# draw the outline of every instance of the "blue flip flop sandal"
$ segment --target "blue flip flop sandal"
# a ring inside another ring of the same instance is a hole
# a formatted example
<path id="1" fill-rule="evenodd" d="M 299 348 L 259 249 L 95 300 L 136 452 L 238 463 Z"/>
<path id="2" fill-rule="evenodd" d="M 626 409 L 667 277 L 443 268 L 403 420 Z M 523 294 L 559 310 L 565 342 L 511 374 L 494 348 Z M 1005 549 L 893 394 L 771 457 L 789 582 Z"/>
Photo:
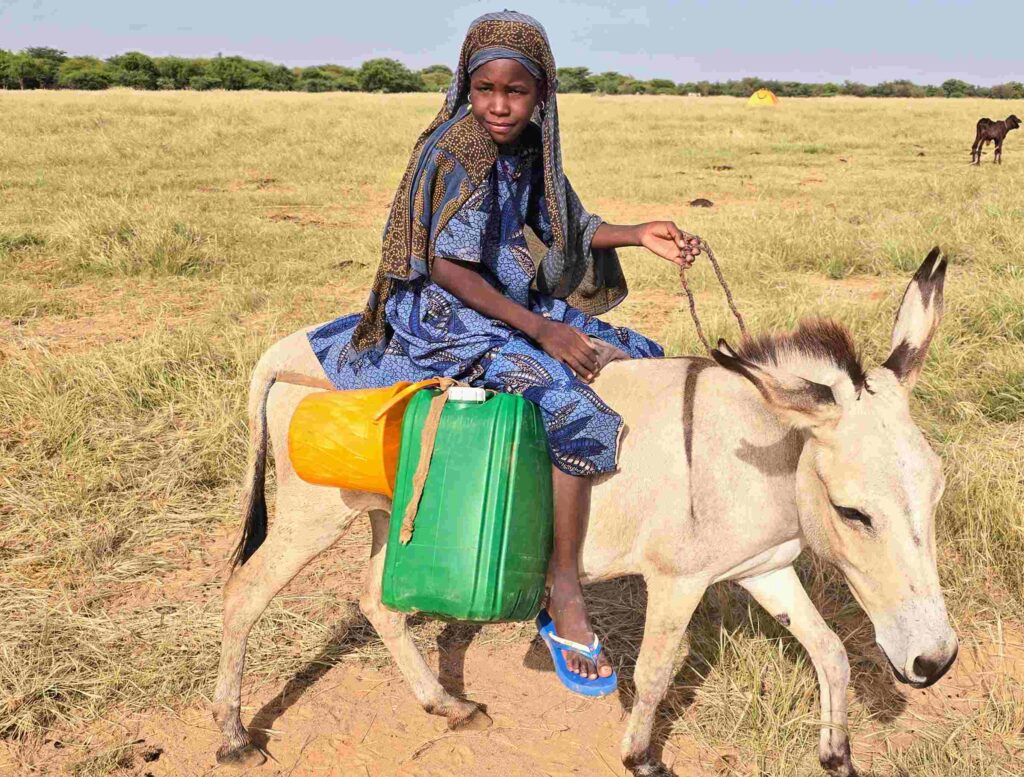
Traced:
<path id="1" fill-rule="evenodd" d="M 569 670 L 561 651 L 565 650 L 577 653 L 596 663 L 602 649 L 599 639 L 595 636 L 594 643 L 589 647 L 560 637 L 556 634 L 554 623 L 547 611 L 543 608 L 537 616 L 536 623 L 540 635 L 544 640 L 552 657 L 556 674 L 564 686 L 571 691 L 578 694 L 595 697 L 612 694 L 617 689 L 617 675 L 614 669 L 609 677 L 598 677 L 592 680 Z"/>

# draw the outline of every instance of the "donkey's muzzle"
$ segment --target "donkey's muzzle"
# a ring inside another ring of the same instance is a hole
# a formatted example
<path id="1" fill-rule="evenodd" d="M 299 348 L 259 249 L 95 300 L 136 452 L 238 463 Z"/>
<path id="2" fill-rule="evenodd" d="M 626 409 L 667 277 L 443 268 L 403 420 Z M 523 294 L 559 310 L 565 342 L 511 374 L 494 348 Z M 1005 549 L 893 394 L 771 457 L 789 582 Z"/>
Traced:
<path id="1" fill-rule="evenodd" d="M 912 682 L 911 685 L 916 688 L 926 688 L 938 682 L 948 671 L 956 660 L 958 653 L 958 643 L 949 655 L 938 660 L 922 655 L 914 659 L 913 668 L 916 677 L 926 678 L 922 681 Z"/>
<path id="2" fill-rule="evenodd" d="M 914 678 L 909 677 L 889 660 L 889 662 L 894 674 L 899 681 L 916 689 L 925 689 L 935 684 L 947 673 L 954 663 L 958 654 L 958 643 L 956 643 L 950 653 L 939 656 L 920 655 L 914 659 L 912 665 Z"/>

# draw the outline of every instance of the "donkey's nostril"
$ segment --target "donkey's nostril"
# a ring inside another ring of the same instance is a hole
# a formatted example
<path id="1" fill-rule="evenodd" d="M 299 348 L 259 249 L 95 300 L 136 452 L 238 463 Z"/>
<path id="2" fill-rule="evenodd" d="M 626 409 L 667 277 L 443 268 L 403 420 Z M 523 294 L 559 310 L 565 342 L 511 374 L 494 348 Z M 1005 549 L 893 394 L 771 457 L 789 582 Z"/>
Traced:
<path id="1" fill-rule="evenodd" d="M 939 663 L 923 656 L 918 656 L 913 663 L 913 669 L 915 676 L 926 679 L 930 679 L 933 674 L 939 669 L 940 665 Z"/>
<path id="2" fill-rule="evenodd" d="M 928 687 L 941 679 L 953 664 L 958 654 L 958 644 L 950 655 L 941 657 L 938 661 L 922 655 L 914 659 L 912 667 L 916 677 L 923 678 L 923 682 L 916 687 Z"/>

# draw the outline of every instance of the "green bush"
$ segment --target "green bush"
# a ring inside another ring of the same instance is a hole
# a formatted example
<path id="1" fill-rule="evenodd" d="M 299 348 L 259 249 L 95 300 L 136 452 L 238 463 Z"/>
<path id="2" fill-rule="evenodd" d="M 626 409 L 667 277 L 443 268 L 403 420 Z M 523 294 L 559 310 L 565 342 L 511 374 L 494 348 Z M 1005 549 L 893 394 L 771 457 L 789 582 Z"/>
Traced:
<path id="1" fill-rule="evenodd" d="M 366 61 L 359 70 L 359 84 L 363 91 L 396 93 L 397 92 L 416 92 L 423 91 L 424 85 L 422 80 L 418 74 L 412 72 L 401 63 L 396 60 L 383 58 Z"/>
<path id="2" fill-rule="evenodd" d="M 108 68 L 104 63 L 97 59 L 90 57 L 75 57 L 63 62 L 59 69 L 57 82 L 60 87 L 69 89 L 96 90 L 106 89 L 112 84 L 113 80 Z"/>
<path id="3" fill-rule="evenodd" d="M 568 67 L 557 69 L 558 87 L 558 91 L 562 93 L 589 93 L 595 91 L 595 85 L 591 78 L 589 69 L 585 67 Z"/>
<path id="4" fill-rule="evenodd" d="M 128 53 L 109 58 L 107 61 L 114 83 L 123 86 L 140 89 L 151 90 L 157 88 L 157 80 L 160 76 L 159 70 L 153 59 L 141 52 L 128 52 Z"/>
<path id="5" fill-rule="evenodd" d="M 453 76 L 452 70 L 447 66 L 438 64 L 429 66 L 418 72 L 426 91 L 437 92 L 446 91 L 450 83 Z"/>
<path id="6" fill-rule="evenodd" d="M 222 88 L 223 85 L 220 79 L 204 75 L 190 77 L 189 84 L 190 88 L 197 91 L 203 91 Z"/>

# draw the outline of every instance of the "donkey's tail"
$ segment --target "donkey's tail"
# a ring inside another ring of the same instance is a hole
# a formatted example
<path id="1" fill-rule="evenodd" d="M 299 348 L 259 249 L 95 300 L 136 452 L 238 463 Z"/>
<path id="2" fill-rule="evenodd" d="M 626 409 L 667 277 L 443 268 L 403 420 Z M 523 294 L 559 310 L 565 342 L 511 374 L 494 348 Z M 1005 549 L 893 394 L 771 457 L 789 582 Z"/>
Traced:
<path id="1" fill-rule="evenodd" d="M 268 520 L 265 496 L 265 480 L 268 442 L 267 425 L 267 401 L 270 391 L 277 379 L 276 371 L 268 371 L 262 375 L 256 374 L 250 386 L 248 409 L 249 435 L 248 458 L 246 477 L 241 496 L 241 509 L 243 520 L 241 536 L 230 558 L 231 567 L 243 565 L 263 543 L 267 536 Z"/>
<path id="2" fill-rule="evenodd" d="M 250 386 L 248 408 L 249 430 L 248 462 L 246 470 L 246 478 L 241 497 L 241 508 L 243 523 L 240 539 L 230 558 L 231 568 L 245 564 L 267 538 L 268 520 L 265 496 L 265 479 L 268 447 L 267 402 L 271 388 L 278 382 L 331 391 L 334 387 L 327 379 L 271 367 L 266 368 L 258 364 Z"/>

